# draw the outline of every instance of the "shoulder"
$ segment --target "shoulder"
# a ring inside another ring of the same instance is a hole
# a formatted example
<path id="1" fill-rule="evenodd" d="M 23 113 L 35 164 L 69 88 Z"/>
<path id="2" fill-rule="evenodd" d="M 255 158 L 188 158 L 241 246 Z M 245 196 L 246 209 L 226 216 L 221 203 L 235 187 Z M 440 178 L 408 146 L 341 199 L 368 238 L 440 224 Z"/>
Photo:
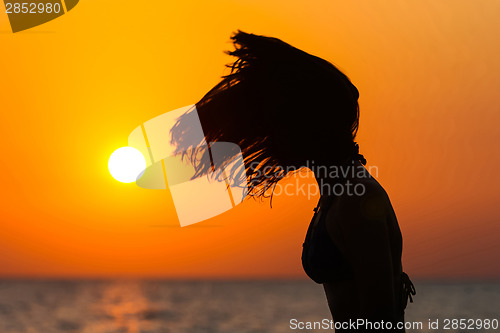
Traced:
<path id="1" fill-rule="evenodd" d="M 387 207 L 388 209 L 390 206 L 390 201 L 385 190 L 373 177 L 360 179 L 350 180 L 349 181 L 346 186 L 352 188 L 352 191 L 346 191 L 333 199 L 334 203 L 330 208 L 334 207 L 333 209 L 329 209 L 329 212 L 344 214 L 361 214 L 367 218 L 373 218 L 388 213 Z"/>
<path id="2" fill-rule="evenodd" d="M 332 203 L 328 209 L 326 218 L 327 228 L 331 234 L 336 230 L 341 229 L 345 230 L 354 229 L 358 231 L 378 229 L 385 227 L 386 220 L 391 211 L 391 205 L 387 194 L 384 189 L 373 177 L 367 178 L 351 180 L 353 188 L 356 187 L 356 191 L 344 193 L 334 197 Z"/>

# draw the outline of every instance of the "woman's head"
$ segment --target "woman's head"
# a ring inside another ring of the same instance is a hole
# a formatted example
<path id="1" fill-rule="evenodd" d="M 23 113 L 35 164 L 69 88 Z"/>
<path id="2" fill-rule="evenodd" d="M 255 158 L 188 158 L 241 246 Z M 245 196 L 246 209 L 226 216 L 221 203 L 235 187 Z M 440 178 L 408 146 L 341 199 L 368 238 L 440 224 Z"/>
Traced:
<path id="1" fill-rule="evenodd" d="M 225 52 L 237 59 L 233 63 L 226 66 L 232 70 L 196 104 L 198 113 L 207 142 L 225 141 L 235 143 L 241 148 L 245 163 L 251 194 L 261 195 L 285 175 L 281 170 L 289 168 L 298 168 L 312 162 L 316 165 L 329 165 L 342 163 L 352 155 L 359 116 L 358 91 L 348 78 L 330 62 L 302 51 L 276 38 L 251 34 L 239 31 L 231 37 L 236 50 Z M 172 142 L 181 142 L 182 131 L 178 131 L 172 130 Z M 209 170 L 208 165 L 198 167 L 199 175 Z M 182 118 L 175 127 L 182 128 Z M 265 167 L 267 174 L 262 173 Z"/>

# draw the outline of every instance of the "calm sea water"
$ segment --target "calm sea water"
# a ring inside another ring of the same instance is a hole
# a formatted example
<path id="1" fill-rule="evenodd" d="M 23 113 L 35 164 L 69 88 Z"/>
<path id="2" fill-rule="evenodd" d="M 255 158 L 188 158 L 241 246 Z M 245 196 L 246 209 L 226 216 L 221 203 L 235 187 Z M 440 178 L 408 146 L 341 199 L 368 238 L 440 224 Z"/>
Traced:
<path id="1" fill-rule="evenodd" d="M 333 332 L 333 330 L 291 330 L 290 319 L 307 322 L 319 321 L 330 316 L 322 287 L 309 281 L 84 281 L 0 281 L 0 333 L 57 333 L 61 332 L 104 333 L 236 333 L 259 332 L 267 333 L 294 332 Z M 416 281 L 417 294 L 415 303 L 409 304 L 406 317 L 407 321 L 423 321 L 423 329 L 411 330 L 407 332 L 499 332 L 499 329 L 455 330 L 429 330 L 427 324 L 429 319 L 442 321 L 446 318 L 482 319 L 487 318 L 500 320 L 500 283 L 485 282 L 481 283 L 436 283 Z"/>

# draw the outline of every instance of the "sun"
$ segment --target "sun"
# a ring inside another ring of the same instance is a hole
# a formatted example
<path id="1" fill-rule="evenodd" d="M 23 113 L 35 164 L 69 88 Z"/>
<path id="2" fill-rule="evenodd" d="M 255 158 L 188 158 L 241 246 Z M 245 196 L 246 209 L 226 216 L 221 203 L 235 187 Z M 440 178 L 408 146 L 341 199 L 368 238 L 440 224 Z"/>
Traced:
<path id="1" fill-rule="evenodd" d="M 141 177 L 146 168 L 146 160 L 140 151 L 132 147 L 121 147 L 114 151 L 111 155 L 108 162 L 108 169 L 113 178 L 120 182 L 127 183 L 135 182 L 137 180 Z"/>

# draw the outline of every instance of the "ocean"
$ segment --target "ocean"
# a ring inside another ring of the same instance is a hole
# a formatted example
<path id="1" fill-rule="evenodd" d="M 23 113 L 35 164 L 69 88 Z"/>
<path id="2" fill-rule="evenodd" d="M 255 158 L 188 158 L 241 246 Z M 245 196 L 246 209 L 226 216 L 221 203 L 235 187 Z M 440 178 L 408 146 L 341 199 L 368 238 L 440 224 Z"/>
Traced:
<path id="1" fill-rule="evenodd" d="M 301 325 L 318 325 L 331 319 L 322 286 L 307 280 L 203 281 L 121 280 L 64 280 L 60 281 L 0 280 L 0 333 L 7 333 L 168 333 L 246 333 L 317 332 L 334 332 L 331 328 L 321 327 L 300 329 Z M 409 303 L 406 313 L 407 322 L 422 323 L 422 327 L 406 330 L 409 332 L 500 332 L 500 328 L 493 328 L 500 318 L 500 282 L 444 282 L 414 281 L 417 291 L 414 303 Z M 469 327 L 453 327 L 452 319 L 463 319 Z M 429 320 L 439 325 L 429 329 Z M 486 319 L 490 319 L 490 329 L 485 328 Z M 449 329 L 445 329 L 446 320 L 449 320 Z"/>

